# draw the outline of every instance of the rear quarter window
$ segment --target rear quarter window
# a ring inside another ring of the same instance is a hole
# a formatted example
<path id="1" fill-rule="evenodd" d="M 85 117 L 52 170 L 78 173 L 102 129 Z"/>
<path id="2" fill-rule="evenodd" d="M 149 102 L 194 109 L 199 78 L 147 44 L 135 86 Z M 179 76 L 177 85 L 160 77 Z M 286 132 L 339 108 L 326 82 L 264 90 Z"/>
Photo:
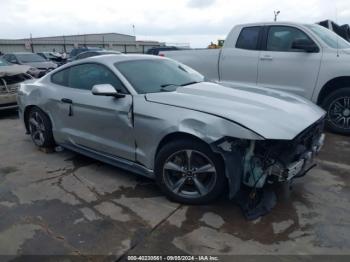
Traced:
<path id="1" fill-rule="evenodd" d="M 236 43 L 236 48 L 250 50 L 258 50 L 258 43 L 261 26 L 255 26 L 253 27 L 246 27 L 241 30 L 240 34 Z"/>
<path id="2" fill-rule="evenodd" d="M 64 86 L 68 86 L 68 76 L 69 68 L 62 70 L 56 73 L 51 76 L 51 82 L 58 85 Z"/>

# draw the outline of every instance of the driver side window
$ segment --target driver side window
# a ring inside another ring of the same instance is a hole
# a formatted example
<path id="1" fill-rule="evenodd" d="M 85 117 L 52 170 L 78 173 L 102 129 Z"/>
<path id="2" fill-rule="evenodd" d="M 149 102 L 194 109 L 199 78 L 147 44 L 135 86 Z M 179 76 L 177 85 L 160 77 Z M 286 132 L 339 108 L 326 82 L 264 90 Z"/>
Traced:
<path id="1" fill-rule="evenodd" d="M 299 40 L 305 40 L 311 43 L 313 43 L 313 42 L 305 33 L 298 29 L 293 27 L 287 26 L 271 26 L 269 29 L 268 33 L 267 42 L 267 51 L 291 52 L 299 52 L 300 50 L 295 49 L 294 50 L 292 46 L 294 41 Z"/>
<path id="2" fill-rule="evenodd" d="M 111 84 L 118 92 L 123 93 L 127 93 L 125 88 L 122 83 L 116 75 L 110 70 L 104 66 L 99 64 L 91 63 L 85 63 L 87 64 L 82 64 L 70 67 L 68 79 L 68 87 L 75 88 L 85 90 L 91 90 L 94 85 L 101 84 Z"/>

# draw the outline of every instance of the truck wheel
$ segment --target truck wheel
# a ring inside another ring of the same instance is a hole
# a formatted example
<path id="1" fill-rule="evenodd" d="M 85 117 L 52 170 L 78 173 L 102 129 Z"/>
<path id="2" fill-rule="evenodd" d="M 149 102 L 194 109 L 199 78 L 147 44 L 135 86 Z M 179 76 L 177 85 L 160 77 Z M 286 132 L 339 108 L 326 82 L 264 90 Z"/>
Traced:
<path id="1" fill-rule="evenodd" d="M 326 126 L 329 130 L 339 134 L 350 135 L 350 88 L 343 88 L 333 92 L 325 98 L 321 106 L 327 111 Z"/>
<path id="2" fill-rule="evenodd" d="M 224 192 L 226 184 L 226 178 L 224 172 L 224 165 L 222 159 L 217 155 L 213 153 L 209 146 L 196 141 L 186 139 L 184 140 L 178 140 L 170 142 L 160 149 L 157 155 L 155 165 L 155 171 L 157 182 L 163 191 L 171 200 L 182 203 L 189 204 L 202 204 L 207 203 L 215 199 Z"/>

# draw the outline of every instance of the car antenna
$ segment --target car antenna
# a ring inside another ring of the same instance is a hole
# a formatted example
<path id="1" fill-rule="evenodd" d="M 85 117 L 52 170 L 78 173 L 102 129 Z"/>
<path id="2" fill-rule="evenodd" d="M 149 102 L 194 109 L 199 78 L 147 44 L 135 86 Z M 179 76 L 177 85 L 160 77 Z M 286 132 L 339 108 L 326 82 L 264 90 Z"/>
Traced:
<path id="1" fill-rule="evenodd" d="M 335 3 L 335 10 L 336 22 L 338 25 L 338 16 L 337 7 L 337 3 Z M 338 34 L 336 40 L 337 38 L 337 57 L 339 57 L 339 37 Z M 334 33 L 333 29 L 332 30 Z"/>
<path id="2" fill-rule="evenodd" d="M 278 21 L 277 20 L 277 18 L 280 13 L 280 11 L 279 10 L 275 10 L 274 13 L 274 22 Z"/>

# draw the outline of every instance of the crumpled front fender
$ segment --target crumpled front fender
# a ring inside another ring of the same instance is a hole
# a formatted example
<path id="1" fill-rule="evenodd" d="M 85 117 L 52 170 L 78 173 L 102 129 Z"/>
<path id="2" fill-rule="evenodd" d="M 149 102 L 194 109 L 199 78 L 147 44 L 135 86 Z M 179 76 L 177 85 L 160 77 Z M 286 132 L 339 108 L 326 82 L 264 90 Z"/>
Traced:
<path id="1" fill-rule="evenodd" d="M 215 116 L 208 114 L 201 118 L 185 118 L 178 123 L 177 131 L 194 135 L 209 144 L 213 143 L 225 137 L 232 137 L 240 139 L 251 140 L 263 140 L 264 138 L 258 134 L 251 130 L 237 123 Z"/>
<path id="2" fill-rule="evenodd" d="M 240 189 L 242 181 L 243 175 L 243 162 L 244 158 L 241 152 L 236 148 L 230 148 L 230 150 L 226 150 L 221 146 L 227 139 L 220 139 L 210 145 L 213 151 L 221 155 L 224 161 L 225 165 L 225 176 L 227 177 L 229 186 L 229 198 L 232 200 Z"/>

